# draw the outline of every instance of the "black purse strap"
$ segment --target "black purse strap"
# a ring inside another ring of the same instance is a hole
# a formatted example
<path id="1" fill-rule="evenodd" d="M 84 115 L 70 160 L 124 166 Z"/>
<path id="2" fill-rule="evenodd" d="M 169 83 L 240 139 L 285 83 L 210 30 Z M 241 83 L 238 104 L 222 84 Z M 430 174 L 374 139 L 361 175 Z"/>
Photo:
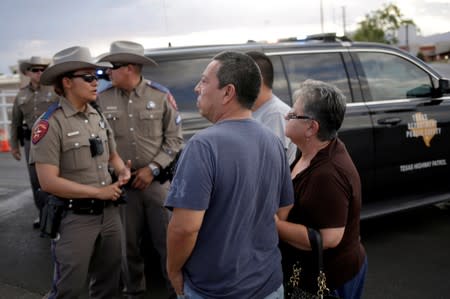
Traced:
<path id="1" fill-rule="evenodd" d="M 307 227 L 308 232 L 308 236 L 312 250 L 313 256 L 314 254 L 317 258 L 317 266 L 318 272 L 323 271 L 323 249 L 322 238 L 320 232 L 312 228 Z"/>
<path id="2" fill-rule="evenodd" d="M 317 262 L 317 279 L 318 287 L 317 294 L 318 298 L 325 298 L 329 294 L 329 290 L 326 285 L 326 279 L 323 267 L 323 246 L 322 239 L 321 235 L 319 231 L 308 227 L 308 236 L 312 250 L 313 254 L 316 258 Z"/>

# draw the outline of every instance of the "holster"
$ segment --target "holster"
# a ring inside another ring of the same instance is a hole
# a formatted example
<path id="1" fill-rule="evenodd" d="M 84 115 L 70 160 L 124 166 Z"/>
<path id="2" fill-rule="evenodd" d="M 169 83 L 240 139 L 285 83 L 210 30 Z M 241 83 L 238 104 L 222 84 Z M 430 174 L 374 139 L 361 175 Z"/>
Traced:
<path id="1" fill-rule="evenodd" d="M 176 169 L 178 160 L 181 154 L 181 149 L 176 155 L 169 165 L 161 170 L 159 175 L 153 179 L 158 182 L 159 180 L 160 184 L 164 184 L 166 181 L 170 181 L 171 182 L 175 174 Z"/>
<path id="2" fill-rule="evenodd" d="M 48 237 L 52 239 L 57 238 L 59 232 L 60 224 L 65 212 L 66 202 L 53 195 L 45 192 L 41 190 L 38 190 L 38 196 L 40 197 L 42 196 L 45 203 L 41 213 L 40 224 L 41 237 Z"/>
<path id="3" fill-rule="evenodd" d="M 19 141 L 20 145 L 20 146 L 24 146 L 24 137 L 23 126 L 21 125 L 17 127 L 17 137 Z"/>

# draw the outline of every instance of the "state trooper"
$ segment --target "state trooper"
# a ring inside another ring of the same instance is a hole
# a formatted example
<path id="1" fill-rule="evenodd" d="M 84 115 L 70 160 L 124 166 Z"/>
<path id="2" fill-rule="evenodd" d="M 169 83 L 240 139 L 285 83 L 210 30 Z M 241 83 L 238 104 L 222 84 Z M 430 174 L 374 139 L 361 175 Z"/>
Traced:
<path id="1" fill-rule="evenodd" d="M 119 210 L 115 203 L 122 193 L 121 186 L 129 181 L 130 175 L 130 161 L 126 166 L 117 152 L 113 134 L 105 118 L 92 104 L 96 100 L 98 83 L 95 69 L 101 65 L 95 63 L 87 47 L 71 47 L 56 53 L 53 58 L 54 63 L 45 70 L 41 78 L 42 84 L 53 84 L 56 91 L 61 96 L 59 102 L 52 105 L 34 125 L 32 133 L 32 143 L 30 153 L 30 163 L 35 163 L 38 177 L 43 191 L 50 193 L 47 204 L 55 197 L 63 204 L 64 210 L 59 228 L 59 237 L 52 239 L 52 256 L 54 263 L 54 276 L 49 298 L 78 298 L 86 284 L 86 279 L 90 278 L 89 289 L 90 298 L 120 298 L 119 286 L 121 267 L 121 239 L 122 229 Z M 108 170 L 111 165 L 119 180 L 114 183 Z"/>
<path id="2" fill-rule="evenodd" d="M 128 203 L 122 207 L 122 218 L 125 234 L 125 241 L 123 265 L 124 294 L 130 298 L 142 298 L 146 288 L 144 270 L 144 261 L 140 251 L 144 228 L 148 229 L 154 246 L 160 257 L 162 272 L 166 279 L 171 297 L 176 296 L 167 279 L 166 262 L 166 235 L 169 218 L 169 213 L 163 205 L 169 188 L 169 182 L 161 183 L 157 181 L 162 169 L 169 165 L 183 146 L 183 141 L 181 127 L 181 119 L 176 107 L 175 101 L 168 89 L 153 81 L 143 78 L 141 73 L 144 66 L 156 66 L 155 62 L 144 55 L 144 49 L 142 45 L 128 41 L 116 41 L 111 44 L 109 52 L 99 60 L 109 62 L 113 65 L 108 71 L 111 83 L 105 90 L 99 93 L 98 101 L 114 132 L 119 154 L 125 159 L 132 161 L 132 177 L 127 191 Z"/>
<path id="3" fill-rule="evenodd" d="M 34 123 L 40 115 L 46 111 L 50 105 L 56 101 L 58 97 L 54 91 L 52 86 L 41 85 L 40 80 L 42 73 L 50 63 L 50 59 L 37 56 L 32 56 L 31 58 L 20 63 L 19 68 L 22 74 L 29 77 L 29 84 L 20 89 L 13 104 L 10 137 L 11 154 L 16 160 L 20 161 L 22 157 L 21 150 L 21 146 L 23 146 L 28 169 L 29 177 L 33 193 L 34 202 L 40 213 L 44 204 L 37 195 L 37 191 L 39 188 L 39 184 L 34 166 L 29 164 L 29 156 L 31 129 Z M 39 217 L 37 217 L 33 224 L 33 228 L 39 228 Z"/>

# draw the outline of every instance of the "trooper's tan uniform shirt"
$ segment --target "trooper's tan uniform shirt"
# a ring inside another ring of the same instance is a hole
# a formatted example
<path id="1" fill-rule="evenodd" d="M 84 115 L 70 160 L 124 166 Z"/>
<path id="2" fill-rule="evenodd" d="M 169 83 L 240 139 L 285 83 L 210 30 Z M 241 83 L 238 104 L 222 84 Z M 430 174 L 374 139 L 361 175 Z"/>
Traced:
<path id="1" fill-rule="evenodd" d="M 113 135 L 107 123 L 91 105 L 87 105 L 86 112 L 79 112 L 73 107 L 67 99 L 61 97 L 59 104 L 61 108 L 57 109 L 48 120 L 48 130 L 45 134 L 39 124 L 45 120 L 38 121 L 33 128 L 32 140 L 33 144 L 30 153 L 30 163 L 36 162 L 54 165 L 59 168 L 61 177 L 83 184 L 98 187 L 102 187 L 111 184 L 111 177 L 108 171 L 108 161 L 111 153 L 115 152 L 116 146 Z M 103 141 L 104 151 L 101 155 L 91 157 L 89 138 L 98 136 Z M 40 139 L 38 134 L 43 135 Z"/>
<path id="2" fill-rule="evenodd" d="M 150 81 L 142 79 L 138 86 L 129 94 L 121 89 L 112 87 L 107 89 L 99 94 L 98 102 L 114 133 L 117 146 L 117 151 L 124 161 L 131 160 L 132 164 L 132 168 L 138 169 L 146 166 L 151 162 L 156 162 L 163 168 L 170 164 L 176 154 L 181 149 L 183 142 L 179 113 L 170 105 L 168 98 L 170 95 L 150 86 Z"/>
<path id="3" fill-rule="evenodd" d="M 31 130 L 35 122 L 48 108 L 53 102 L 57 101 L 58 97 L 54 91 L 52 86 L 47 86 L 41 85 L 38 89 L 34 89 L 31 84 L 21 88 L 17 95 L 13 105 L 11 130 L 10 139 L 11 148 L 19 148 L 18 129 L 23 123 L 27 124 L 29 129 Z"/>

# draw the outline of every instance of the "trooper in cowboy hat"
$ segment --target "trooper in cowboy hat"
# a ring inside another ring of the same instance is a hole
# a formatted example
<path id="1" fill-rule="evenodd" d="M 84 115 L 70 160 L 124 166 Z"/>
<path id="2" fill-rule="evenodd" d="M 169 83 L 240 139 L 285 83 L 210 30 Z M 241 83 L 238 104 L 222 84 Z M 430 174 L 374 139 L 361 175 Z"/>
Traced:
<path id="1" fill-rule="evenodd" d="M 10 131 L 10 137 L 11 155 L 18 161 L 22 159 L 21 146 L 23 146 L 28 169 L 30 182 L 33 193 L 33 198 L 39 214 L 44 204 L 37 195 L 39 187 L 39 183 L 34 166 L 28 164 L 30 144 L 31 128 L 40 115 L 45 112 L 50 105 L 57 100 L 57 96 L 54 92 L 52 87 L 41 85 L 41 75 L 51 60 L 49 59 L 37 56 L 32 56 L 31 58 L 21 62 L 19 68 L 22 74 L 29 78 L 28 84 L 21 88 L 18 93 L 14 102 L 13 106 Z M 40 224 L 40 215 L 33 222 L 33 228 L 39 228 Z"/>
<path id="2" fill-rule="evenodd" d="M 23 61 L 19 64 L 19 68 L 22 74 L 27 75 L 27 72 L 31 70 L 33 67 L 37 67 L 43 70 L 51 63 L 51 59 L 45 58 L 38 56 L 32 56 L 30 59 Z"/>
<path id="3" fill-rule="evenodd" d="M 130 160 L 135 170 L 127 188 L 128 203 L 122 207 L 123 211 L 122 215 L 125 234 L 125 242 L 123 254 L 123 274 L 124 294 L 131 298 L 140 298 L 145 292 L 144 259 L 139 252 L 145 226 L 150 233 L 153 244 L 160 257 L 162 272 L 167 280 L 166 261 L 166 235 L 169 215 L 163 204 L 169 188 L 169 182 L 165 180 L 161 174 L 166 167 L 174 160 L 176 155 L 182 149 L 183 143 L 180 119 L 173 97 L 167 88 L 155 82 L 143 78 L 142 71 L 144 66 L 155 66 L 156 62 L 144 55 L 144 49 L 142 45 L 128 41 L 116 41 L 111 44 L 110 52 L 104 55 L 100 60 L 111 62 L 113 66 L 108 71 L 111 81 L 110 85 L 103 91 L 99 92 L 98 101 L 114 132 L 119 155 L 125 159 Z M 176 298 L 175 292 L 167 279 L 170 296 Z"/>
<path id="4" fill-rule="evenodd" d="M 106 68 L 111 66 L 111 64 L 103 62 L 101 63 L 96 62 L 93 57 L 92 57 L 88 48 L 84 47 L 75 46 L 63 50 L 55 54 L 53 58 L 53 62 L 44 72 L 41 77 L 42 84 L 54 84 L 60 76 L 71 72 L 80 69 L 99 69 Z"/>
<path id="5" fill-rule="evenodd" d="M 121 263 L 121 224 L 117 200 L 122 194 L 121 186 L 129 181 L 130 175 L 130 164 L 125 165 L 116 150 L 113 134 L 104 117 L 92 104 L 96 101 L 97 84 L 96 69 L 106 65 L 95 63 L 88 49 L 84 47 L 72 47 L 56 53 L 52 63 L 42 75 L 42 81 L 48 84 L 53 84 L 61 95 L 59 103 L 52 105 L 35 124 L 33 128 L 30 162 L 35 164 L 42 190 L 58 197 L 59 206 L 63 206 L 62 219 L 57 236 L 58 240 L 52 244 L 55 274 L 49 298 L 77 298 L 82 295 L 88 276 L 91 280 L 89 285 L 91 298 L 117 298 L 119 294 Z M 108 170 L 110 164 L 119 179 L 114 183 Z M 44 229 L 51 223 L 45 222 L 42 226 L 42 232 L 53 238 L 56 236 Z"/>
<path id="6" fill-rule="evenodd" d="M 105 53 L 99 60 L 101 62 L 122 63 L 127 63 L 131 64 L 144 65 L 155 66 L 158 64 L 153 60 L 145 56 L 144 53 L 144 48 L 141 44 L 129 41 L 116 41 L 111 44 L 109 53 Z"/>

